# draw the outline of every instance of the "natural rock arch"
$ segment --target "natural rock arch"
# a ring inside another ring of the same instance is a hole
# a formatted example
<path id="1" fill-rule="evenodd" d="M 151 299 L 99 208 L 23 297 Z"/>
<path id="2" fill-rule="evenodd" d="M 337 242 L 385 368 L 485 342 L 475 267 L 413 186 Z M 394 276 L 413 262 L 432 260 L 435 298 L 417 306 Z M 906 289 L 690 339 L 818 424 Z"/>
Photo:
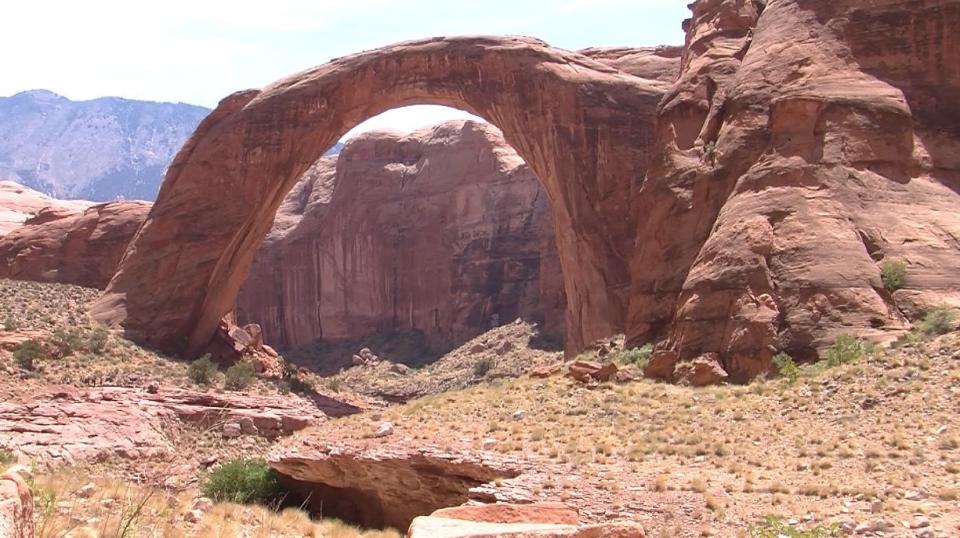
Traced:
<path id="1" fill-rule="evenodd" d="M 466 110 L 495 124 L 542 181 L 553 208 L 567 300 L 567 351 L 578 351 L 591 341 L 623 330 L 630 275 L 628 266 L 636 224 L 630 207 L 631 192 L 644 176 L 656 107 L 667 85 L 626 74 L 582 55 L 553 48 L 529 37 L 437 38 L 405 43 L 342 58 L 284 79 L 264 89 L 231 94 L 203 122 L 173 162 L 152 211 L 133 241 L 103 297 L 93 306 L 94 317 L 113 326 L 122 326 L 129 337 L 167 351 L 197 353 L 209 343 L 221 318 L 231 310 L 254 255 L 284 197 L 304 171 L 353 126 L 388 109 L 414 104 L 439 104 Z"/>

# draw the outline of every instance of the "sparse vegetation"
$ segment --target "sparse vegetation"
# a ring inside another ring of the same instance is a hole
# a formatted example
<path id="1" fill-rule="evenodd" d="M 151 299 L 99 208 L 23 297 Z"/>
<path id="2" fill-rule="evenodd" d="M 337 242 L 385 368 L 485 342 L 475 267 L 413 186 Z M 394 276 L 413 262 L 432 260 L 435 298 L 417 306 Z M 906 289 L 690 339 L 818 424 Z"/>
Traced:
<path id="1" fill-rule="evenodd" d="M 277 475 L 263 460 L 255 459 L 236 459 L 225 464 L 209 473 L 205 479 L 202 490 L 204 495 L 218 502 L 232 502 L 240 504 L 258 503 L 268 505 L 276 503 L 281 499 L 281 489 Z"/>
<path id="2" fill-rule="evenodd" d="M 245 390 L 251 386 L 255 380 L 255 370 L 253 364 L 245 360 L 241 360 L 227 369 L 225 373 L 224 389 L 234 391 L 241 391 Z"/>
<path id="3" fill-rule="evenodd" d="M 102 355 L 107 349 L 110 333 L 105 327 L 97 326 L 90 334 L 87 341 L 87 347 L 88 351 L 97 355 Z"/>
<path id="4" fill-rule="evenodd" d="M 873 347 L 870 343 L 849 335 L 838 336 L 833 346 L 828 349 L 825 360 L 826 366 L 831 367 L 836 367 L 847 364 L 850 364 L 860 360 L 872 351 Z"/>
<path id="5" fill-rule="evenodd" d="M 485 377 L 495 366 L 495 360 L 491 357 L 484 357 L 476 361 L 474 365 L 473 372 L 476 377 Z"/>
<path id="6" fill-rule="evenodd" d="M 905 262 L 901 261 L 887 261 L 881 267 L 881 280 L 884 286 L 888 291 L 893 292 L 901 289 L 905 286 L 907 270 L 907 266 Z"/>
<path id="7" fill-rule="evenodd" d="M 653 344 L 647 344 L 639 348 L 634 348 L 622 350 L 614 354 L 612 358 L 614 362 L 622 364 L 630 364 L 635 365 L 641 368 L 645 367 L 651 358 L 653 351 Z"/>
<path id="8" fill-rule="evenodd" d="M 5 318 L 3 329 L 7 332 L 12 332 L 18 330 L 18 325 L 12 317 Z"/>
<path id="9" fill-rule="evenodd" d="M 17 366 L 25 370 L 35 370 L 36 364 L 45 354 L 44 346 L 39 341 L 31 339 L 24 342 L 17 346 L 13 354 L 14 361 Z"/>
<path id="10" fill-rule="evenodd" d="M 2 472 L 8 467 L 16 462 L 16 458 L 13 453 L 5 449 L 0 449 L 0 472 Z"/>
<path id="11" fill-rule="evenodd" d="M 83 340 L 81 332 L 75 328 L 58 328 L 53 333 L 49 341 L 52 357 L 59 359 L 67 357 L 71 355 L 82 348 L 83 344 Z"/>
<path id="12" fill-rule="evenodd" d="M 929 336 L 934 336 L 946 334 L 956 329 L 958 315 L 957 311 L 946 306 L 941 306 L 928 312 L 918 326 L 919 331 L 923 334 Z"/>
<path id="13" fill-rule="evenodd" d="M 830 538 L 840 536 L 840 530 L 836 525 L 824 526 L 818 526 L 808 530 L 793 527 L 784 523 L 777 517 L 769 516 L 761 523 L 750 528 L 750 538 Z"/>
<path id="14" fill-rule="evenodd" d="M 191 362 L 187 372 L 187 375 L 191 382 L 198 385 L 205 386 L 210 385 L 215 377 L 217 372 L 217 366 L 211 359 L 210 354 L 206 354 Z"/>
<path id="15" fill-rule="evenodd" d="M 793 358 L 785 353 L 780 352 L 773 357 L 773 362 L 777 369 L 779 375 L 790 384 L 794 384 L 798 379 L 800 374 L 800 370 Z"/>

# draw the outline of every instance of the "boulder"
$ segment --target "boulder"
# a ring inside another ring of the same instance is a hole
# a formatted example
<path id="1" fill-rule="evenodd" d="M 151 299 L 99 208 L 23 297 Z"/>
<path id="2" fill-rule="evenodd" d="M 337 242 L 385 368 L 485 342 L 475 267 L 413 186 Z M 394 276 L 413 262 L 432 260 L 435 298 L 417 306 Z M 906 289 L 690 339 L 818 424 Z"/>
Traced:
<path id="1" fill-rule="evenodd" d="M 0 475 L 0 536 L 7 538 L 34 538 L 34 524 L 33 519 L 34 503 L 31 491 L 27 483 L 20 474 L 8 472 Z"/>
<path id="2" fill-rule="evenodd" d="M 568 375 L 574 379 L 583 383 L 596 382 L 606 382 L 612 380 L 615 376 L 618 370 L 617 365 L 611 362 L 601 364 L 596 362 L 579 360 L 570 364 L 568 368 Z"/>
<path id="3" fill-rule="evenodd" d="M 729 376 L 720 364 L 718 355 L 715 353 L 710 353 L 694 359 L 690 361 L 683 361 L 678 363 L 675 367 L 673 376 L 674 380 L 681 384 L 698 387 L 719 384 L 727 380 Z"/>

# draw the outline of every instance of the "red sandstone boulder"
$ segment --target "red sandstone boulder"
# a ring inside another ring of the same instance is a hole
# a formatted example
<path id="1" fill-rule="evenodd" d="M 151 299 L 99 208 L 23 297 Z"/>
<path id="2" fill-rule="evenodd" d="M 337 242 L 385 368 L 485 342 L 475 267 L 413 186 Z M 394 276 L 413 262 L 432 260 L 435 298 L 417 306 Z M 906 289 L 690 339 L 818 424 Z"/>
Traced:
<path id="1" fill-rule="evenodd" d="M 710 353 L 689 361 L 684 361 L 675 365 L 673 376 L 674 380 L 681 384 L 699 387 L 718 384 L 724 382 L 729 377 L 720 364 L 718 355 L 715 353 Z"/>
<path id="2" fill-rule="evenodd" d="M 615 376 L 618 370 L 617 365 L 611 362 L 601 364 L 596 362 L 588 361 L 574 361 L 568 368 L 568 375 L 572 378 L 583 383 L 596 382 L 604 382 L 612 380 Z"/>
<path id="3" fill-rule="evenodd" d="M 151 205 L 146 202 L 130 201 L 100 204 L 79 212 L 57 208 L 44 209 L 21 226 L 0 239 L 0 278 L 66 283 L 97 288 L 105 287 L 113 275 L 130 241 L 146 217 Z"/>

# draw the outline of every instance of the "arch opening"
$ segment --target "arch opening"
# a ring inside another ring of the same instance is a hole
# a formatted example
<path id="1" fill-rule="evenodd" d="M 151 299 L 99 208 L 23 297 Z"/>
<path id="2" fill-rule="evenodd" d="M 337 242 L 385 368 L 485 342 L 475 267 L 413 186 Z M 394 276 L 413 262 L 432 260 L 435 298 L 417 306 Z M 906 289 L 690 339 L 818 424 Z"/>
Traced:
<path id="1" fill-rule="evenodd" d="M 566 298 L 566 351 L 577 352 L 596 339 L 622 332 L 630 277 L 627 261 L 635 232 L 630 193 L 645 170 L 655 108 L 664 88 L 656 83 L 626 74 L 599 62 L 528 38 L 465 37 L 433 39 L 404 43 L 339 59 L 285 79 L 266 88 L 233 94 L 205 119 L 172 164 L 149 217 L 132 242 L 104 295 L 92 308 L 96 319 L 123 328 L 130 338 L 166 351 L 196 354 L 211 342 L 222 317 L 232 310 L 258 247 L 269 230 L 275 213 L 300 176 L 354 126 L 389 109 L 416 104 L 444 105 L 467 111 L 494 124 L 541 181 L 553 208 Z"/>
<path id="2" fill-rule="evenodd" d="M 357 127 L 341 142 L 337 156 L 325 155 L 309 168 L 282 202 L 272 228 L 256 256 L 237 300 L 237 323 L 261 325 L 264 342 L 284 352 L 285 358 L 322 374 L 332 374 L 351 365 L 351 356 L 366 347 L 378 356 L 415 367 L 425 365 L 480 334 L 519 319 L 536 325 L 535 348 L 562 343 L 564 302 L 562 276 L 549 201 L 538 178 L 494 126 L 456 109 L 433 107 L 424 114 L 391 117 L 389 112 Z M 384 115 L 393 129 L 382 130 Z"/>

